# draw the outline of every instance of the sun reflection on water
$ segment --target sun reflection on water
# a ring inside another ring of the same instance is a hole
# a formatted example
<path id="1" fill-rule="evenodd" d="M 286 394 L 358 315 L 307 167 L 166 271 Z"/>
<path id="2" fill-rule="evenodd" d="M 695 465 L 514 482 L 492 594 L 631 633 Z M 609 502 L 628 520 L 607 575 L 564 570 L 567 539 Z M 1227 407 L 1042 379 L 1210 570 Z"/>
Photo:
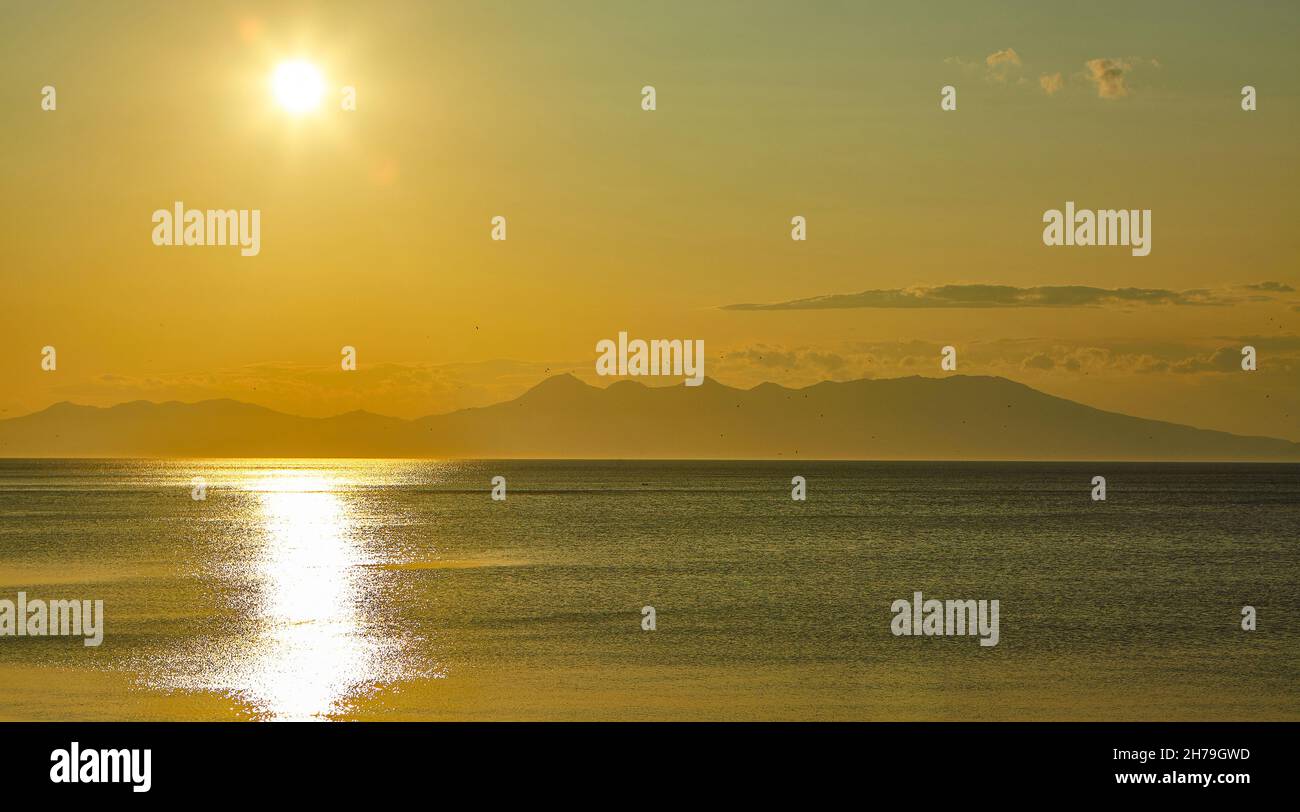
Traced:
<path id="1" fill-rule="evenodd" d="M 238 549 L 217 551 L 207 570 L 224 585 L 224 600 L 234 612 L 229 629 L 214 628 L 205 650 L 190 651 L 173 658 L 151 682 L 158 687 L 217 692 L 233 698 L 263 720 L 300 720 L 331 718 L 347 714 L 353 702 L 381 685 L 399 679 L 407 658 L 403 640 L 394 638 L 374 615 L 382 573 L 369 559 L 350 481 L 332 471 L 264 470 L 234 486 L 245 498 L 243 513 L 251 531 Z"/>
<path id="2" fill-rule="evenodd" d="M 348 511 L 327 480 L 306 475 L 262 480 L 252 487 L 261 497 L 266 543 L 256 563 L 261 586 L 260 605 L 256 613 L 262 630 L 253 647 L 242 693 L 276 719 L 308 719 L 338 711 L 340 703 L 377 674 L 375 643 L 366 637 L 360 610 L 361 593 L 364 588 L 359 551 L 353 542 L 353 530 Z"/>

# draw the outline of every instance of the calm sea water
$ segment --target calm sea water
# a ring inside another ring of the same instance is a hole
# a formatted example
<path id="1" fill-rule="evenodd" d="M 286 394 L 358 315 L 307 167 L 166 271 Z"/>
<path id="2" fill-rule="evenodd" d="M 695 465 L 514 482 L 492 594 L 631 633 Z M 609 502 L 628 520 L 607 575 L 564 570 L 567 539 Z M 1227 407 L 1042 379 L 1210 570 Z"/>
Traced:
<path id="1" fill-rule="evenodd" d="M 78 638 L 0 638 L 0 718 L 13 719 L 431 718 L 439 719 L 1299 719 L 1300 465 L 1236 465 L 680 462 L 180 461 L 0 461 L 0 597 L 103 599 L 108 621 L 103 645 L 87 649 Z M 987 649 L 974 637 L 893 637 L 890 604 L 917 591 L 938 599 L 999 599 L 1001 643 Z M 1107 476 L 1108 501 L 1090 501 L 1091 477 Z M 808 501 L 789 498 L 794 474 L 808 478 Z M 507 501 L 489 499 L 490 479 L 508 478 Z M 1241 608 L 1258 610 L 1258 630 L 1241 631 Z M 642 606 L 657 610 L 657 631 L 641 630 Z M 208 483 L 205 501 L 190 498 L 194 476 Z"/>

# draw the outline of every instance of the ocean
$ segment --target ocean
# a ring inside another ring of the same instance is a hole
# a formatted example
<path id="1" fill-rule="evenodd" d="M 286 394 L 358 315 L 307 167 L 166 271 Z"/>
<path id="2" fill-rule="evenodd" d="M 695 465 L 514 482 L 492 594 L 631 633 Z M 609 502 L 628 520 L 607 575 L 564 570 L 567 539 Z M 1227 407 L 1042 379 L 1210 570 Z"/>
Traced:
<path id="1" fill-rule="evenodd" d="M 103 600 L 104 642 L 92 648 L 74 636 L 0 636 L 0 718 L 28 720 L 291 719 L 821 720 L 1059 720 L 1300 719 L 1300 546 L 1300 464 L 1258 464 L 293 460 L 0 460 L 0 599 Z M 981 647 L 979 636 L 895 636 L 891 605 L 920 591 L 926 599 L 1000 601 L 998 644 Z M 794 476 L 806 478 L 807 501 L 790 499 Z M 1090 498 L 1097 475 L 1106 477 L 1106 501 Z M 506 499 L 490 498 L 495 476 L 506 479 Z M 1254 606 L 1257 628 L 1242 630 L 1244 606 Z M 653 607 L 654 630 L 643 629 L 644 607 Z"/>

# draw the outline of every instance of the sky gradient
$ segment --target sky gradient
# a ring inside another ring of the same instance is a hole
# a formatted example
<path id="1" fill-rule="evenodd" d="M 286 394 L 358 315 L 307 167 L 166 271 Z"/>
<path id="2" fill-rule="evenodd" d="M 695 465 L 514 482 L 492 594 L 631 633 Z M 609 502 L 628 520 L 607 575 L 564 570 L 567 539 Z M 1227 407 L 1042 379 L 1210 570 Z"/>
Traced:
<path id="1" fill-rule="evenodd" d="M 66 400 L 90 404 L 227 397 L 303 415 L 331 415 L 358 408 L 405 418 L 505 400 L 559 371 L 594 380 L 595 343 L 625 331 L 638 338 L 704 339 L 707 375 L 734 386 L 940 373 L 939 347 L 956 346 L 961 374 L 996 374 L 1100 408 L 1240 433 L 1300 439 L 1300 324 L 1297 135 L 1300 9 L 1294 4 L 1093 3 L 1049 10 L 1031 2 L 972 4 L 584 3 L 343 3 L 71 4 L 52 2 L 6 8 L 0 32 L 0 172 L 6 192 L 0 202 L 0 417 L 15 417 Z M 150 242 L 152 212 L 182 199 L 188 207 L 261 209 L 261 253 L 253 258 L 227 247 L 160 248 Z M 1125 248 L 1044 247 L 1041 214 L 1069 201 L 1083 208 L 1152 209 L 1153 251 L 1136 258 Z M 287 58 L 309 59 L 325 73 L 326 103 L 318 113 L 295 119 L 273 106 L 267 79 Z M 1241 345 L 1258 348 L 1259 370 L 1240 371 Z M 339 370 L 341 346 L 357 347 L 359 371 Z M 508 241 L 489 240 L 492 216 L 508 217 Z M 357 111 L 338 109 L 341 85 L 357 88 Z M 790 240 L 791 216 L 808 218 L 808 241 Z M 958 110 L 939 110 L 941 86 L 957 87 Z M 1241 110 L 1241 86 L 1258 88 L 1258 111 Z M 58 349 L 58 371 L 40 370 L 43 346 Z M 656 86 L 657 111 L 641 110 L 641 86 Z M 57 87 L 57 111 L 40 109 L 42 86 Z"/>

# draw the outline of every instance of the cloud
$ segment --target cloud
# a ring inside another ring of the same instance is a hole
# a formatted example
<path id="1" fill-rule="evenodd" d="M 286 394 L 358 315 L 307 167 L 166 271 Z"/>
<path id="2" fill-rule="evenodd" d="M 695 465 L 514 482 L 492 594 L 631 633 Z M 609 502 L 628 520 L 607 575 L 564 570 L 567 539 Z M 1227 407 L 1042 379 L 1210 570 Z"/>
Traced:
<path id="1" fill-rule="evenodd" d="M 865 308 L 884 309 L 1070 307 L 1145 305 L 1221 306 L 1234 303 L 1234 299 L 1206 290 L 1175 291 L 1163 289 L 1128 288 L 1107 289 L 1087 286 L 1046 286 L 1025 288 L 1003 285 L 981 284 L 952 284 L 943 286 L 869 290 L 851 294 L 834 294 L 768 304 L 741 303 L 722 306 L 723 310 L 758 311 L 790 310 L 853 309 Z"/>
<path id="2" fill-rule="evenodd" d="M 1240 347 L 1223 347 L 1216 350 L 1207 357 L 1193 357 L 1182 360 L 1170 366 L 1170 371 L 1177 373 L 1229 372 L 1239 371 L 1242 357 Z"/>
<path id="3" fill-rule="evenodd" d="M 1022 367 L 1026 369 L 1034 369 L 1049 370 L 1054 368 L 1057 365 L 1053 358 L 1045 353 L 1039 353 L 1025 359 L 1022 363 Z"/>
<path id="4" fill-rule="evenodd" d="M 873 377 L 885 370 L 903 371 L 896 360 L 902 353 L 895 344 L 884 348 L 866 348 L 841 342 L 832 345 L 793 347 L 760 343 L 711 351 L 708 360 L 708 374 L 731 385 L 752 386 L 766 382 L 778 382 L 787 386 L 807 386 L 827 380 L 851 380 Z M 928 356 L 937 353 L 937 349 L 926 343 L 924 352 Z"/>
<path id="5" fill-rule="evenodd" d="M 957 56 L 944 58 L 944 64 L 955 66 L 965 73 L 971 75 L 983 74 L 985 80 L 1006 84 L 1011 77 L 1012 72 L 1018 70 L 1022 65 L 1021 58 L 1013 47 L 997 51 L 985 57 L 982 64 L 978 61 L 969 61 Z"/>
<path id="6" fill-rule="evenodd" d="M 1180 342 L 1118 341 L 1101 344 L 1075 345 L 1055 341 L 1047 345 L 1036 339 L 997 341 L 980 350 L 966 353 L 967 362 L 982 364 L 984 369 L 1000 374 L 1004 373 L 1017 356 L 1021 359 L 1018 365 L 1020 371 L 1040 374 L 1060 370 L 1070 377 L 1077 375 L 1148 375 L 1152 374 L 1211 375 L 1240 372 L 1241 348 L 1250 344 L 1268 355 L 1267 373 L 1283 376 L 1291 375 L 1300 368 L 1300 335 L 1219 337 L 1215 343 L 1201 342 L 1188 343 Z"/>
<path id="7" fill-rule="evenodd" d="M 1258 380 L 1286 380 L 1300 369 L 1300 335 L 1270 336 L 1225 336 L 1189 341 L 1133 339 L 1078 343 L 1068 339 L 1034 338 L 953 341 L 949 338 L 925 340 L 840 341 L 828 344 L 796 347 L 767 344 L 746 344 L 710 353 L 708 374 L 731 385 L 750 386 L 770 380 L 788 386 L 804 386 L 823 381 L 936 374 L 942 345 L 957 343 L 964 373 L 1000 375 L 1035 385 L 1034 381 L 1080 382 L 1087 377 L 1111 380 L 1165 374 L 1187 381 L 1240 373 L 1241 347 L 1250 343 L 1268 363 L 1256 374 Z"/>
<path id="8" fill-rule="evenodd" d="M 1098 97 L 1110 99 L 1122 98 L 1130 94 L 1126 81 L 1126 74 L 1132 69 L 1132 62 L 1116 58 L 1094 58 L 1086 61 L 1087 78 L 1097 86 Z"/>
<path id="9" fill-rule="evenodd" d="M 944 58 L 944 64 L 955 66 L 965 73 L 972 74 L 980 71 L 980 66 L 975 62 L 968 61 L 956 56 Z"/>
<path id="10" fill-rule="evenodd" d="M 1022 64 L 1019 56 L 1013 48 L 1008 47 L 987 56 L 985 62 L 990 78 L 999 82 L 1005 82 L 1011 70 L 1019 68 Z"/>
<path id="11" fill-rule="evenodd" d="M 1274 281 L 1266 281 L 1260 283 L 1241 285 L 1245 289 L 1260 291 L 1279 292 L 1287 293 L 1291 292 L 1295 292 L 1295 288 L 1287 284 Z"/>
<path id="12" fill-rule="evenodd" d="M 1276 335 L 1253 335 L 1219 336 L 1217 340 L 1226 341 L 1237 347 L 1248 345 L 1259 347 L 1268 347 L 1271 354 L 1279 352 L 1300 354 L 1300 335 L 1274 334 Z"/>
<path id="13" fill-rule="evenodd" d="M 1135 69 L 1160 69 L 1161 62 L 1153 57 L 1131 56 L 1087 59 L 1084 64 L 1085 69 L 1081 76 L 1096 86 L 1098 97 L 1106 99 L 1124 98 L 1130 94 L 1130 78 Z M 1032 86 L 1031 79 L 1018 74 L 1024 65 L 1022 58 L 1014 48 L 1009 47 L 986 55 L 982 65 L 977 61 L 968 61 L 958 57 L 947 57 L 943 63 L 958 67 L 965 73 L 973 75 L 982 72 L 985 80 L 1005 85 Z M 1061 71 L 1039 73 L 1038 85 L 1046 95 L 1053 96 L 1065 89 L 1065 76 Z"/>
<path id="14" fill-rule="evenodd" d="M 730 361 L 747 363 L 753 366 L 771 369 L 784 369 L 805 368 L 829 375 L 833 375 L 845 369 L 848 363 L 844 355 L 837 352 L 803 348 L 788 350 L 778 347 L 762 344 L 733 351 L 725 354 Z"/>
<path id="15" fill-rule="evenodd" d="M 1012 47 L 996 52 L 987 56 L 985 62 L 990 67 L 1006 64 L 1017 66 L 1022 64 L 1019 56 Z"/>

